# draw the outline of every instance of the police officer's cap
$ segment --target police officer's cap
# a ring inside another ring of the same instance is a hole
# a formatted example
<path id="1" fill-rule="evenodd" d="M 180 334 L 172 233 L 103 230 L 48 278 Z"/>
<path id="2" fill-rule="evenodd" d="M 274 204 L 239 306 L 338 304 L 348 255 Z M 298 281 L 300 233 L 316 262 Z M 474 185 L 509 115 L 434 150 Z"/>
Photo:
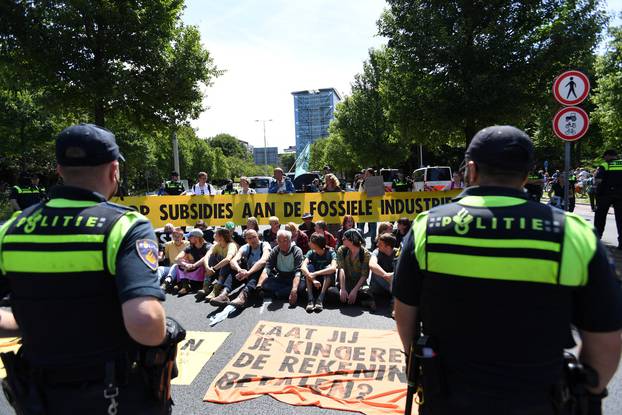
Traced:
<path id="1" fill-rule="evenodd" d="M 179 173 L 175 171 L 172 171 L 170 175 L 173 176 L 179 176 Z"/>
<path id="2" fill-rule="evenodd" d="M 475 162 L 484 164 L 491 167 L 512 171 L 523 171 L 528 170 L 533 166 L 534 160 L 534 150 L 533 143 L 529 136 L 521 130 L 515 127 L 506 125 L 504 126 L 493 126 L 485 128 L 476 133 L 468 147 L 465 155 L 467 159 Z"/>
<path id="3" fill-rule="evenodd" d="M 64 129 L 58 136 L 56 140 L 56 155 L 58 164 L 62 166 L 95 166 L 107 163 L 116 160 L 125 161 L 120 152 L 113 133 L 106 129 L 93 124 L 79 124 Z"/>

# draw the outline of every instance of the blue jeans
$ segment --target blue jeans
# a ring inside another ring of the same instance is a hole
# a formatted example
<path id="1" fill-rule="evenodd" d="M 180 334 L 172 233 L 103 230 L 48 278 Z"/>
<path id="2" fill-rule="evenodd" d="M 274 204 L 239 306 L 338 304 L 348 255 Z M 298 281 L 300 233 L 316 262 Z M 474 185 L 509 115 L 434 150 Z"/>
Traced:
<path id="1" fill-rule="evenodd" d="M 175 281 L 177 278 L 178 265 L 177 264 L 173 264 L 173 265 L 169 267 L 165 266 L 159 266 L 157 270 L 158 276 L 161 283 L 166 277 L 171 277 L 172 281 Z"/>
<path id="2" fill-rule="evenodd" d="M 262 286 L 263 290 L 272 292 L 274 298 L 289 298 L 289 295 L 292 289 L 294 274 L 292 273 L 278 273 L 269 275 Z M 301 275 L 298 290 L 298 294 L 304 292 L 306 288 L 305 278 Z"/>

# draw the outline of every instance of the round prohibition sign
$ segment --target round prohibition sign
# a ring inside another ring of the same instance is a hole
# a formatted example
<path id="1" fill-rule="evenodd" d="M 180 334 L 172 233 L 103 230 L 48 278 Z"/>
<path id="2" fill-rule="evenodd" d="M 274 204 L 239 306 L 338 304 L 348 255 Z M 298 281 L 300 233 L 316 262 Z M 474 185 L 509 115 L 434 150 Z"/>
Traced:
<path id="1" fill-rule="evenodd" d="M 583 109 L 576 107 L 568 107 L 560 110 L 555 116 L 553 120 L 553 130 L 558 137 L 565 141 L 576 141 L 585 135 L 589 127 L 589 118 L 587 113 Z"/>
<path id="2" fill-rule="evenodd" d="M 556 78 L 553 85 L 553 94 L 556 100 L 561 104 L 567 106 L 574 106 L 584 101 L 590 92 L 590 83 L 588 77 L 580 71 L 572 70 L 563 73 Z"/>

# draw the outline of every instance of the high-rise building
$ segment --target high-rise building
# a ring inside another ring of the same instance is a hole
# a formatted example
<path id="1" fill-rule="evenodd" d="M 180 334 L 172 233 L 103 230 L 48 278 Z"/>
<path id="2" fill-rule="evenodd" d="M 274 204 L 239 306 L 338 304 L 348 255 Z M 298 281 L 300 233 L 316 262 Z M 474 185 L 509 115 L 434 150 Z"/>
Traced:
<path id="1" fill-rule="evenodd" d="M 266 164 L 274 166 L 278 164 L 278 147 L 254 147 L 253 150 L 254 163 L 257 165 L 262 165 Z"/>
<path id="2" fill-rule="evenodd" d="M 330 122 L 334 117 L 335 108 L 337 103 L 342 99 L 336 90 L 332 88 L 321 89 L 292 92 L 294 99 L 296 147 L 296 154 L 298 155 L 302 152 L 306 145 L 312 143 L 320 138 L 328 136 L 328 129 Z"/>

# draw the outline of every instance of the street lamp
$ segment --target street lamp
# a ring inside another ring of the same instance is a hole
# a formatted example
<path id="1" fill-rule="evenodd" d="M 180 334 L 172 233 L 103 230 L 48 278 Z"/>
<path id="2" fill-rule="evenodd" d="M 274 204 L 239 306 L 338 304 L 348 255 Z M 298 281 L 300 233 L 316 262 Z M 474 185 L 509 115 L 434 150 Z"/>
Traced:
<path id="1" fill-rule="evenodd" d="M 266 170 L 268 170 L 267 167 L 268 166 L 267 159 L 267 149 L 266 130 L 266 124 L 267 122 L 271 122 L 274 120 L 270 119 L 258 119 L 254 121 L 256 122 L 260 122 L 263 124 L 263 128 L 264 148 L 264 161 L 266 166 Z"/>

